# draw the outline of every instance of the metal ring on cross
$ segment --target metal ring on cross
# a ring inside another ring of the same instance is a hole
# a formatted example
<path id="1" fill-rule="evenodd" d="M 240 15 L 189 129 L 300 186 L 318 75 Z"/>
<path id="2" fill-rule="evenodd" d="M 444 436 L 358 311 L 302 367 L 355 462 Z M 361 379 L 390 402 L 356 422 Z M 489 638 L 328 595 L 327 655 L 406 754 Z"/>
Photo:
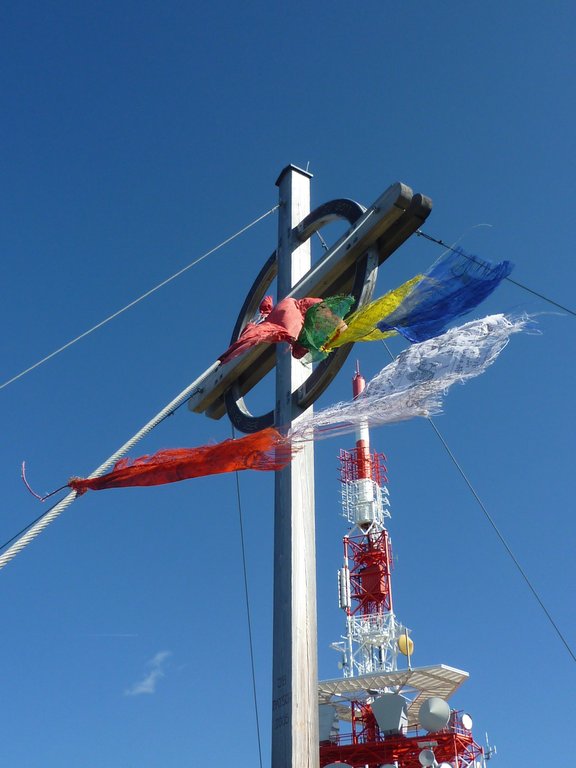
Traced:
<path id="1" fill-rule="evenodd" d="M 326 359 L 319 363 L 307 379 L 292 395 L 292 401 L 294 417 L 317 400 L 337 374 L 351 351 L 353 344 L 347 344 L 332 352 Z M 339 293 L 350 293 L 355 299 L 352 311 L 369 302 L 372 298 L 375 287 L 378 267 L 378 255 L 374 245 L 364 252 L 357 262 L 354 273 L 346 282 L 328 286 L 324 292 L 325 297 Z M 298 226 L 295 233 L 298 239 L 304 242 L 323 226 L 332 221 L 344 219 L 352 225 L 364 214 L 365 208 L 357 202 L 346 199 L 337 199 L 322 205 L 310 213 Z M 277 255 L 275 251 L 269 258 L 255 280 L 241 309 L 231 337 L 231 344 L 237 340 L 246 325 L 254 316 L 269 287 L 277 275 Z M 274 422 L 274 409 L 261 416 L 255 416 L 250 413 L 240 393 L 240 385 L 236 381 L 225 394 L 225 402 L 228 415 L 234 427 L 245 433 L 251 433 L 272 426 Z M 274 366 L 275 346 L 271 345 L 267 354 L 269 368 Z"/>

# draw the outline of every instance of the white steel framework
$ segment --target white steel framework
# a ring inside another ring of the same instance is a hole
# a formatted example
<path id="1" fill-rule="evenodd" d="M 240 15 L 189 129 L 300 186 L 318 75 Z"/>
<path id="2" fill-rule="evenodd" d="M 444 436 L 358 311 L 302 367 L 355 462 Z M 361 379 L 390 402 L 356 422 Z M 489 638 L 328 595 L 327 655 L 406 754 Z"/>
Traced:
<path id="1" fill-rule="evenodd" d="M 350 677 L 397 670 L 398 641 L 407 631 L 397 620 L 393 612 L 390 573 L 392 565 L 391 547 L 384 520 L 391 518 L 384 455 L 369 452 L 369 434 L 367 428 L 360 427 L 356 449 L 350 452 L 340 451 L 340 470 L 342 514 L 354 527 L 344 539 L 344 563 L 338 574 L 339 606 L 346 612 L 346 634 L 331 646 L 342 654 L 341 665 L 344 677 Z"/>

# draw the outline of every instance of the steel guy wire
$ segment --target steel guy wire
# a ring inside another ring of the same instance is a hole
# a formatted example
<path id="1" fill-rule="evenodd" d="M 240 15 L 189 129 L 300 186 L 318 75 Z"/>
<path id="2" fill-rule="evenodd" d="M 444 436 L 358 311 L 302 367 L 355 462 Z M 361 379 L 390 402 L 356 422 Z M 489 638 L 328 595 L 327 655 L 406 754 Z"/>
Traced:
<path id="1" fill-rule="evenodd" d="M 90 474 L 89 478 L 99 477 L 107 472 L 118 460 L 124 456 L 142 439 L 193 395 L 203 378 L 215 370 L 219 366 L 219 362 L 215 362 L 204 373 L 188 386 L 102 464 Z M 72 491 L 40 518 L 0 556 L 0 570 L 4 567 L 69 506 L 79 497 L 76 491 Z"/>
<path id="2" fill-rule="evenodd" d="M 503 535 L 500 531 L 474 487 L 445 440 L 429 415 L 426 419 L 430 424 L 443 445 L 450 458 L 468 487 L 511 559 L 543 611 L 557 635 L 574 661 L 576 661 L 576 656 L 533 585 Z M 391 350 L 383 339 L 382 341 L 390 357 L 394 359 Z"/>
<path id="3" fill-rule="evenodd" d="M 34 520 L 32 521 L 23 528 L 9 539 L 0 545 L 0 551 L 6 549 L 11 543 L 17 539 L 36 523 L 44 517 L 57 505 L 55 504 L 44 512 Z"/>
<path id="4" fill-rule="evenodd" d="M 246 559 L 244 529 L 240 487 L 239 472 L 235 471 L 235 477 L 240 536 L 243 574 L 249 645 L 253 693 L 259 760 L 259 767 L 263 768 L 262 750 L 257 695 L 252 627 L 249 592 Z M 232 438 L 236 437 L 234 426 L 232 424 Z"/>
<path id="5" fill-rule="evenodd" d="M 522 289 L 537 297 L 558 308 L 576 317 L 576 311 L 573 310 L 557 302 L 542 294 L 507 276 L 504 279 Z M 422 237 L 427 240 L 454 252 L 461 252 L 441 239 L 435 238 L 419 229 L 416 232 L 417 236 Z M 463 256 L 467 256 L 464 252 Z"/>
<path id="6" fill-rule="evenodd" d="M 501 532 L 461 466 L 431 418 L 427 416 L 427 420 L 434 430 L 452 461 L 482 510 L 486 518 L 492 527 L 511 559 L 546 616 L 548 620 L 571 657 L 576 663 L 576 655 L 570 646 L 560 629 L 556 623 L 524 570 Z"/>
<path id="7" fill-rule="evenodd" d="M 109 316 L 30 366 L 0 385 L 0 390 L 21 378 L 62 352 L 119 316 L 183 274 L 209 256 L 231 242 L 278 209 L 278 204 L 260 216 L 217 245 L 206 252 L 192 262 Z"/>

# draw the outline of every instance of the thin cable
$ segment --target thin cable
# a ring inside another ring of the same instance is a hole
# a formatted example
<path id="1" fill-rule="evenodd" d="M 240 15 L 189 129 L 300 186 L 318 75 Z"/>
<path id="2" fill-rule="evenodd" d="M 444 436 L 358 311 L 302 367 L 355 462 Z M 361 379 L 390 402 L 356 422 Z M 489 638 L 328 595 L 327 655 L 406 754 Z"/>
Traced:
<path id="1" fill-rule="evenodd" d="M 60 347 L 31 366 L 11 378 L 0 385 L 0 390 L 24 376 L 79 341 L 108 323 L 180 276 L 206 258 L 232 241 L 278 209 L 278 205 L 272 208 L 214 247 L 174 274 L 152 288 L 125 306 L 104 319 L 89 329 Z"/>
<path id="2" fill-rule="evenodd" d="M 52 506 L 51 508 L 42 513 L 42 514 L 23 528 L 17 533 L 4 543 L 0 545 L 0 551 L 4 550 L 7 547 L 14 541 L 23 534 L 37 522 L 50 512 L 53 508 Z"/>
<path id="3" fill-rule="evenodd" d="M 32 496 L 42 502 L 68 488 L 68 484 L 62 486 L 42 496 L 34 491 L 27 480 L 26 471 L 26 464 L 23 460 L 21 470 L 21 477 L 25 486 Z M 156 427 L 167 418 L 173 416 L 182 406 L 186 404 L 187 400 L 183 400 L 180 404 L 175 407 L 170 411 L 165 413 L 163 417 L 156 423 Z M 202 391 L 201 387 L 189 393 L 188 399 Z"/>
<path id="4" fill-rule="evenodd" d="M 526 286 L 516 281 L 509 277 L 505 277 L 504 279 L 522 289 L 558 308 L 576 317 L 576 311 L 573 310 Z M 421 237 L 454 252 L 460 252 L 453 247 L 442 240 L 433 237 L 425 233 L 421 230 L 416 230 L 416 234 Z M 465 252 L 463 255 L 466 256 Z"/>
<path id="5" fill-rule="evenodd" d="M 317 235 L 325 251 L 328 251 L 329 249 L 328 245 L 324 238 L 322 236 L 319 231 L 316 231 L 316 235 Z"/>
<path id="6" fill-rule="evenodd" d="M 481 508 L 484 514 L 514 563 L 517 569 L 526 583 L 573 660 L 576 661 L 576 656 L 534 587 L 502 534 L 461 466 L 433 421 L 431 417 L 425 417 L 431 425 L 458 471 Z M 394 359 L 391 350 L 383 339 L 382 342 L 391 358 Z"/>
<path id="7" fill-rule="evenodd" d="M 574 661 L 576 662 L 576 656 L 536 590 L 494 521 L 457 460 L 431 418 L 427 417 L 428 422 L 430 423 L 454 464 L 481 508 L 490 524 L 503 545 L 535 598 L 542 609 L 563 644 Z"/>
<path id="8" fill-rule="evenodd" d="M 187 400 L 201 387 L 201 382 L 221 364 L 216 361 L 199 377 L 185 389 L 123 445 L 99 467 L 90 474 L 89 478 L 99 477 L 109 470 L 115 463 L 127 453 L 144 437 L 169 416 Z M 36 522 L 0 556 L 0 570 L 4 567 L 69 506 L 77 499 L 77 491 L 73 491 L 56 504 Z"/>
<path id="9" fill-rule="evenodd" d="M 263 768 L 262 750 L 256 684 L 252 629 L 247 572 L 242 507 L 240 489 L 239 473 L 235 471 L 238 513 L 240 532 L 243 573 L 249 642 L 253 692 L 259 759 L 260 768 Z M 235 430 L 232 425 L 232 437 L 235 438 Z"/>
<path id="10" fill-rule="evenodd" d="M 526 286 L 516 281 L 509 277 L 504 278 L 509 282 L 538 297 L 549 303 L 554 306 L 574 316 L 576 316 L 576 312 L 570 309 Z"/>

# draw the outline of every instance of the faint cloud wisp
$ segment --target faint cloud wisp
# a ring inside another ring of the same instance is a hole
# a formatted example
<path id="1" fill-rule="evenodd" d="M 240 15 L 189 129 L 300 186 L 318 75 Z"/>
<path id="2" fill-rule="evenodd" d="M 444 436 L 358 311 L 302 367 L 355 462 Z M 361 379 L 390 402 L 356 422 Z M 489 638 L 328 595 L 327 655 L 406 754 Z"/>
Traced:
<path id="1" fill-rule="evenodd" d="M 160 651 L 151 659 L 145 664 L 149 671 L 146 676 L 141 680 L 135 683 L 124 691 L 125 696 L 135 696 L 145 694 L 151 694 L 155 693 L 156 687 L 159 680 L 165 676 L 164 670 L 167 660 L 171 655 L 171 651 Z"/>

